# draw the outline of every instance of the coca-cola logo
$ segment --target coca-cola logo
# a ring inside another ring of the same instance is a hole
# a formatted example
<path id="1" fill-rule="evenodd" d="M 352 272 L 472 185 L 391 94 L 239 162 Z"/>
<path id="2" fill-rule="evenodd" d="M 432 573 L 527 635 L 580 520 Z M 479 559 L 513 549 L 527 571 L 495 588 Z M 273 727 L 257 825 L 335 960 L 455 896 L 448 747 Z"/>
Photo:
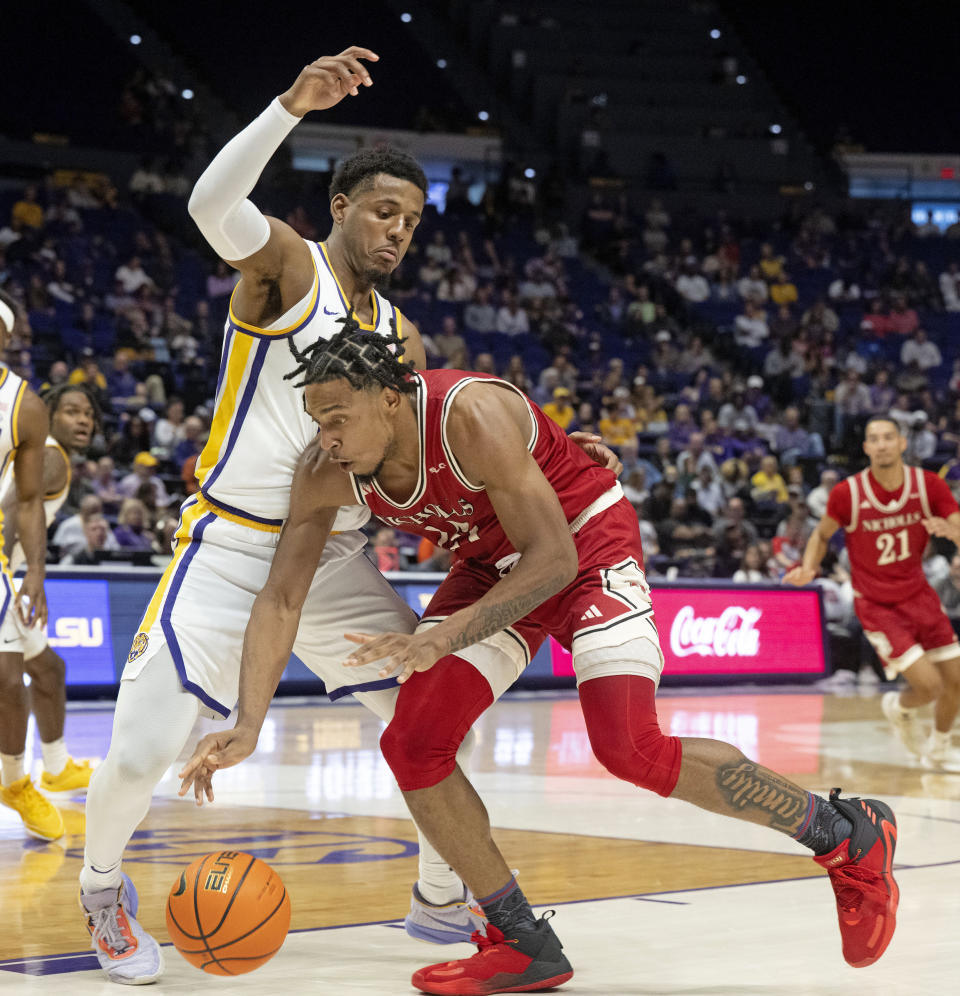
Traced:
<path id="1" fill-rule="evenodd" d="M 729 606 L 717 617 L 697 617 L 692 605 L 685 605 L 675 615 L 670 632 L 670 644 L 673 654 L 679 658 L 691 655 L 725 657 L 752 657 L 758 654 L 761 636 L 755 627 L 763 611 L 754 607 Z"/>

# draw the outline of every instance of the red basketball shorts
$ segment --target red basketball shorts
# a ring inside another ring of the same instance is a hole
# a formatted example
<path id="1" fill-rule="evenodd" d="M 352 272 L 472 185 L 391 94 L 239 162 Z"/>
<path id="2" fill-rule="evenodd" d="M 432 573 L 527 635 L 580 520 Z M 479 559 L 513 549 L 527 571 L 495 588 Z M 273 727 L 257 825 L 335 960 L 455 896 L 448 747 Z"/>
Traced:
<path id="1" fill-rule="evenodd" d="M 884 665 L 888 678 L 892 679 L 915 663 L 925 654 L 934 662 L 960 657 L 960 644 L 950 621 L 943 609 L 936 592 L 926 584 L 906 601 L 895 605 L 874 602 L 859 596 L 855 599 L 854 607 L 865 633 Z"/>

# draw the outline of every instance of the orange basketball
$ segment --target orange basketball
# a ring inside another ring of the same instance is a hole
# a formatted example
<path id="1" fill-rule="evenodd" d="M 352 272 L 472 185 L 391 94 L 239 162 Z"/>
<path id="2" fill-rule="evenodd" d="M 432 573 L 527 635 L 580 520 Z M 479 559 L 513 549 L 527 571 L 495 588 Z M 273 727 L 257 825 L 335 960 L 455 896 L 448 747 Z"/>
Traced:
<path id="1" fill-rule="evenodd" d="M 280 949 L 289 930 L 291 911 L 289 895 L 277 873 L 265 862 L 243 852 L 225 850 L 205 855 L 192 863 L 182 872 L 170 892 L 166 908 L 166 922 L 170 938 L 181 955 L 192 964 L 210 974 L 230 976 L 249 972 L 264 964 Z"/>

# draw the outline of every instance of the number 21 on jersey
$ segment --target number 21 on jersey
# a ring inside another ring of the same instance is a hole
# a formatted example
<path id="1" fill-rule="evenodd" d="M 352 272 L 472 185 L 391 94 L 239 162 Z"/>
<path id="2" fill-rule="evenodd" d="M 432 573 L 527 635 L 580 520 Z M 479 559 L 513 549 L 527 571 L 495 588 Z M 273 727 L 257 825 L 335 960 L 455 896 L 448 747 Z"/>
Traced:
<path id="1" fill-rule="evenodd" d="M 908 529 L 903 529 L 896 533 L 882 533 L 877 536 L 876 545 L 879 552 L 877 565 L 886 565 L 907 559 L 910 555 Z"/>

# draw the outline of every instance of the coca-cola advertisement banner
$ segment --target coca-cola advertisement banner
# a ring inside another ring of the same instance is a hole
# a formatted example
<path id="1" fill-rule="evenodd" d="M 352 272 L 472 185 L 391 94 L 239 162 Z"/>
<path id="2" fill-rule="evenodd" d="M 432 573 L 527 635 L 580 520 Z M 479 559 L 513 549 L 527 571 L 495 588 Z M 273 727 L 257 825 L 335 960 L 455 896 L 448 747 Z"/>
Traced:
<path id="1" fill-rule="evenodd" d="M 739 585 L 721 588 L 692 585 L 655 586 L 652 590 L 655 617 L 665 661 L 664 681 L 674 677 L 713 677 L 730 676 L 758 678 L 818 677 L 827 672 L 827 662 L 820 596 L 816 589 L 759 588 Z M 571 655 L 551 641 L 553 672 L 556 676 L 573 675 Z"/>

